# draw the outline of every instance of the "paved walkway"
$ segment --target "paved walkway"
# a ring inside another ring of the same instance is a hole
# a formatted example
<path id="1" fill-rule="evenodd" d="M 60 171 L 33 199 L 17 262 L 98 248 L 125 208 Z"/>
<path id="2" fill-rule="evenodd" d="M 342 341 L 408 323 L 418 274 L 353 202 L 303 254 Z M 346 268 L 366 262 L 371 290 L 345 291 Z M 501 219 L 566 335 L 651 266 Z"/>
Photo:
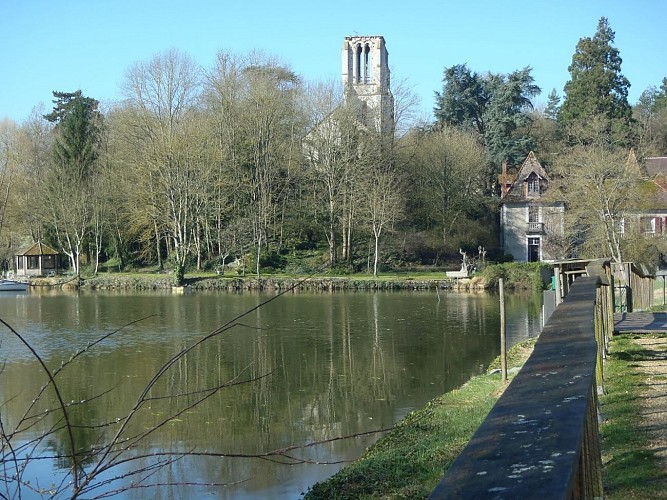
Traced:
<path id="1" fill-rule="evenodd" d="M 667 498 L 667 392 L 666 388 L 667 376 L 667 338 L 650 338 L 653 336 L 643 336 L 633 341 L 643 347 L 643 359 L 635 362 L 635 369 L 644 374 L 644 383 L 646 387 L 646 393 L 642 403 L 642 425 L 651 437 L 649 448 L 654 451 L 665 473 L 663 480 L 665 486 L 664 495 L 660 498 Z"/>
<path id="2" fill-rule="evenodd" d="M 660 313 L 644 312 L 634 312 L 630 313 L 614 313 L 614 320 L 615 325 L 614 329 L 615 333 L 625 333 L 629 332 L 638 333 L 643 333 L 660 332 L 667 333 L 667 313 L 659 312 Z"/>
<path id="3" fill-rule="evenodd" d="M 665 496 L 660 498 L 667 498 L 667 338 L 658 338 L 649 335 L 634 339 L 634 342 L 642 346 L 642 359 L 636 360 L 633 364 L 633 369 L 640 371 L 644 376 L 644 383 L 646 387 L 646 393 L 643 399 L 641 411 L 643 426 L 651 436 L 650 447 L 656 454 L 665 473 Z M 667 313 L 634 312 L 614 314 L 615 333 L 633 332 L 638 333 L 667 333 Z"/>

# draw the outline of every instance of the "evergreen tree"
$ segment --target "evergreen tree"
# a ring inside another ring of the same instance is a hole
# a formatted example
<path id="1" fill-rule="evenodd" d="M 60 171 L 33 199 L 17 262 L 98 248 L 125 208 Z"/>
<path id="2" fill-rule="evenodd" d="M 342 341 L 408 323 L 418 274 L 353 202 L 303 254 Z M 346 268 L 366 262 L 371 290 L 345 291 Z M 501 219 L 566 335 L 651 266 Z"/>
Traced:
<path id="1" fill-rule="evenodd" d="M 547 105 L 544 112 L 545 116 L 550 119 L 555 120 L 557 119 L 558 113 L 560 108 L 560 104 L 561 98 L 558 94 L 555 88 L 549 93 L 548 98 Z"/>
<path id="2" fill-rule="evenodd" d="M 56 133 L 53 150 L 54 161 L 72 174 L 76 176 L 77 180 L 83 180 L 89 177 L 91 168 L 97 158 L 101 131 L 101 115 L 98 109 L 98 101 L 92 98 L 83 96 L 81 90 L 71 93 L 54 91 L 54 110 L 43 117 L 47 120 L 56 124 L 55 129 Z"/>
<path id="3" fill-rule="evenodd" d="M 654 86 L 651 86 L 644 90 L 633 108 L 633 117 L 638 125 L 639 139 L 637 143 L 637 151 L 641 157 L 650 156 L 659 156 L 664 155 L 667 150 L 667 79 L 663 79 L 661 87 L 659 89 Z"/>
<path id="4" fill-rule="evenodd" d="M 583 38 L 579 40 L 569 68 L 571 79 L 564 85 L 565 99 L 560 109 L 559 120 L 565 125 L 569 126 L 576 122 L 587 120 L 594 116 L 600 116 L 608 122 L 608 130 L 624 133 L 626 140 L 629 136 L 632 111 L 627 99 L 630 82 L 621 72 L 622 61 L 618 49 L 613 46 L 615 34 L 610 27 L 607 18 L 601 17 L 595 35 L 591 38 Z"/>
<path id="5" fill-rule="evenodd" d="M 51 167 L 38 186 L 41 191 L 40 195 L 45 204 L 42 223 L 52 235 L 62 251 L 69 256 L 72 271 L 79 275 L 80 271 L 81 252 L 91 229 L 96 201 L 94 197 L 94 166 L 97 161 L 101 136 L 101 116 L 97 108 L 99 102 L 94 99 L 86 97 L 79 90 L 72 93 L 54 92 L 54 110 L 43 118 L 55 124 Z"/>
<path id="6" fill-rule="evenodd" d="M 471 71 L 464 64 L 445 68 L 442 93 L 436 92 L 436 105 L 434 113 L 439 126 L 452 126 L 477 133 L 481 143 L 485 146 L 494 164 L 499 165 L 505 160 L 515 163 L 519 163 L 532 148 L 532 139 L 524 132 L 532 120 L 530 113 L 533 109 L 531 99 L 540 93 L 540 88 L 535 85 L 529 67 L 515 71 L 507 75 L 493 74 L 480 75 Z"/>
<path id="7" fill-rule="evenodd" d="M 443 79 L 443 92 L 435 92 L 436 100 L 434 111 L 435 118 L 440 125 L 448 125 L 472 130 L 483 136 L 485 131 L 485 124 L 483 115 L 489 101 L 489 97 L 482 77 L 475 72 L 471 72 L 465 64 L 459 64 L 445 69 Z"/>
<path id="8" fill-rule="evenodd" d="M 655 95 L 654 107 L 653 111 L 657 112 L 663 109 L 667 108 L 667 78 L 663 78 L 662 83 L 660 87 L 657 91 Z"/>

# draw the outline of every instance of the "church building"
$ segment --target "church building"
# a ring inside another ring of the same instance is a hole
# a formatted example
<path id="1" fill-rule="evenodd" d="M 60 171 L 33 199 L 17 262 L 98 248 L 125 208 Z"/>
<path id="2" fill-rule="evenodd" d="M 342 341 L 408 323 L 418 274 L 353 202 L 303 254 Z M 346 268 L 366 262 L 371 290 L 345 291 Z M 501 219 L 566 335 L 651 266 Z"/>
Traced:
<path id="1" fill-rule="evenodd" d="M 390 88 L 390 74 L 388 62 L 388 53 L 383 36 L 346 36 L 344 40 L 342 50 L 342 80 L 346 100 L 354 99 L 360 106 L 361 113 L 360 120 L 365 125 L 383 132 L 391 132 L 393 127 L 394 119 L 393 113 L 394 101 Z"/>

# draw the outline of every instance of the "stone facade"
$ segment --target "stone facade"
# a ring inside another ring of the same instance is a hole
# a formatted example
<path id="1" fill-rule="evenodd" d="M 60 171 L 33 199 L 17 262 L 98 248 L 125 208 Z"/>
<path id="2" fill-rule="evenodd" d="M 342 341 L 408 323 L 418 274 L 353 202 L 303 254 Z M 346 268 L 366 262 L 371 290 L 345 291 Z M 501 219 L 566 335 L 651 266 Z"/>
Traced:
<path id="1" fill-rule="evenodd" d="M 344 40 L 342 50 L 342 82 L 344 87 L 346 99 L 356 99 L 360 105 L 362 115 L 359 119 L 366 125 L 385 132 L 391 131 L 393 124 L 393 110 L 394 102 L 390 87 L 390 72 L 388 62 L 388 54 L 384 38 L 380 36 L 347 36 Z"/>
<path id="2" fill-rule="evenodd" d="M 547 261 L 562 258 L 559 240 L 563 234 L 565 205 L 563 201 L 555 200 L 545 196 L 549 182 L 546 172 L 532 151 L 528 156 L 514 179 L 503 194 L 500 217 L 501 231 L 501 243 L 504 253 L 513 256 L 515 262 L 524 262 Z M 504 171 L 502 177 L 507 177 Z"/>

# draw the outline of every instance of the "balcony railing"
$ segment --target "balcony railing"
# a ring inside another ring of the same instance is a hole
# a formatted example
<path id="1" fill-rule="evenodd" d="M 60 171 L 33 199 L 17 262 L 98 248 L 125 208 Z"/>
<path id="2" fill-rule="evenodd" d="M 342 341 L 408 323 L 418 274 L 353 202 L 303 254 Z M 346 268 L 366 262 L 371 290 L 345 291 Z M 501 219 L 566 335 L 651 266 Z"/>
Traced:
<path id="1" fill-rule="evenodd" d="M 540 222 L 528 222 L 527 228 L 526 231 L 528 234 L 543 234 L 544 232 L 544 223 Z"/>

